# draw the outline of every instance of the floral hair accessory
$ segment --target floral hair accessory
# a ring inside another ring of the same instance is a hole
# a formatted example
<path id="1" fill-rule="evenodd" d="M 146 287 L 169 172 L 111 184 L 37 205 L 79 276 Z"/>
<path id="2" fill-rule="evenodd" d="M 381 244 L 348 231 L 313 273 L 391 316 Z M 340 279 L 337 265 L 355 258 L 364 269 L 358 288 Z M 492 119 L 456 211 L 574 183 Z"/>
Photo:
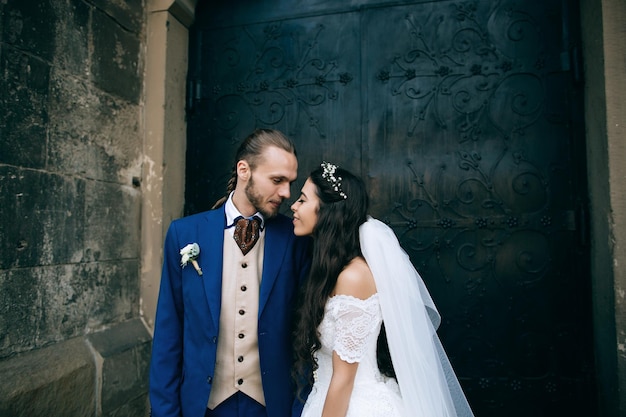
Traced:
<path id="1" fill-rule="evenodd" d="M 343 199 L 347 199 L 347 196 L 342 189 L 341 185 L 342 178 L 334 176 L 337 166 L 328 162 L 323 161 L 321 165 L 323 170 L 322 175 L 323 178 L 330 183 L 333 188 Z"/>
<path id="2" fill-rule="evenodd" d="M 202 271 L 197 262 L 197 259 L 199 255 L 200 251 L 199 245 L 197 243 L 193 243 L 187 245 L 180 250 L 181 260 L 181 266 L 184 268 L 190 260 L 199 275 L 203 275 Z"/>

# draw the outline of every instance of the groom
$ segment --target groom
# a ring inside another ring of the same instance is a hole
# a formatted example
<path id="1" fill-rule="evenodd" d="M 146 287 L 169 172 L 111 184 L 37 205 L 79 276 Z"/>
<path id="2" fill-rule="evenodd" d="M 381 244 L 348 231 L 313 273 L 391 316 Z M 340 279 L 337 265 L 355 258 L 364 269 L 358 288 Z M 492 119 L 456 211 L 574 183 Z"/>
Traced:
<path id="1" fill-rule="evenodd" d="M 169 228 L 164 245 L 164 263 L 155 323 L 150 372 L 150 398 L 153 417 L 289 417 L 294 403 L 294 391 L 290 376 L 291 358 L 291 320 L 297 288 L 309 269 L 308 241 L 295 237 L 291 220 L 279 213 L 281 203 L 290 196 L 290 184 L 297 178 L 297 161 L 293 143 L 277 130 L 259 129 L 252 133 L 239 147 L 225 203 L 219 208 L 173 221 Z M 189 251 L 194 243 L 199 252 Z M 300 411 L 297 406 L 293 412 L 298 416 Z"/>

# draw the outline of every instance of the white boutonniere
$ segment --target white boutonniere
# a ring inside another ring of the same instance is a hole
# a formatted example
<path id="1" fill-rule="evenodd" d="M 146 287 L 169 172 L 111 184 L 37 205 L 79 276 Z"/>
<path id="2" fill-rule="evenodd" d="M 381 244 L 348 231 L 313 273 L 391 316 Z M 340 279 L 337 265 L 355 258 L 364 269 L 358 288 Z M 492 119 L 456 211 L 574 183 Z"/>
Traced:
<path id="1" fill-rule="evenodd" d="M 184 269 L 188 262 L 191 262 L 194 267 L 199 275 L 203 275 L 202 271 L 197 262 L 198 257 L 200 252 L 200 248 L 197 243 L 193 243 L 187 245 L 180 250 L 181 260 L 181 265 Z"/>

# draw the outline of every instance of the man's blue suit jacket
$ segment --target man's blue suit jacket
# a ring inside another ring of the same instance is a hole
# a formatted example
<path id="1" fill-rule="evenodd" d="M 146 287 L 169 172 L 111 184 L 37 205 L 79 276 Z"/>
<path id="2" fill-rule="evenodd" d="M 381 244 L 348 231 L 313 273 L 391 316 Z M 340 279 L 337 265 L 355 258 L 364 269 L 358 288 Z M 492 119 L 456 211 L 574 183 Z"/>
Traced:
<path id="1" fill-rule="evenodd" d="M 164 246 L 164 262 L 155 322 L 150 371 L 150 398 L 153 417 L 204 417 L 214 375 L 219 328 L 225 215 L 223 207 L 173 221 L 168 230 Z M 266 220 L 264 262 L 259 296 L 258 339 L 263 388 L 269 417 L 286 417 L 291 415 L 294 402 L 294 388 L 291 380 L 292 348 L 291 325 L 295 300 L 299 285 L 308 273 L 310 262 L 308 251 L 309 238 L 296 238 L 290 218 L 282 215 Z M 200 276 L 191 264 L 181 268 L 179 249 L 194 241 L 200 248 L 198 262 L 204 274 Z"/>

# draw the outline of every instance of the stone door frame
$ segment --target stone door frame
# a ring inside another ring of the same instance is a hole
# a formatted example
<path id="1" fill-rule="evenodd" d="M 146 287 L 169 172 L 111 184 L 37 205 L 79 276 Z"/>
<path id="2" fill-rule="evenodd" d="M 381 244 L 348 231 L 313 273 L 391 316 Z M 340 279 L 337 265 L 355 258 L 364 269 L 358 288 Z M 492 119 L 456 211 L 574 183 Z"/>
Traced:
<path id="1" fill-rule="evenodd" d="M 597 382 L 600 407 L 599 415 L 616 417 L 626 411 L 626 396 L 619 393 L 626 390 L 626 266 L 626 120 L 626 102 L 621 95 L 626 89 L 626 43 L 623 39 L 623 24 L 626 20 L 626 6 L 622 0 L 581 0 L 581 14 L 584 62 L 586 146 L 589 193 L 589 231 L 590 235 L 594 337 Z M 183 215 L 184 200 L 186 136 L 185 105 L 189 28 L 194 19 L 194 12 L 197 0 L 147 0 L 146 33 L 146 66 L 144 90 L 144 155 L 142 179 L 141 250 L 141 316 L 150 332 L 153 326 L 161 272 L 163 240 L 170 221 Z"/>

